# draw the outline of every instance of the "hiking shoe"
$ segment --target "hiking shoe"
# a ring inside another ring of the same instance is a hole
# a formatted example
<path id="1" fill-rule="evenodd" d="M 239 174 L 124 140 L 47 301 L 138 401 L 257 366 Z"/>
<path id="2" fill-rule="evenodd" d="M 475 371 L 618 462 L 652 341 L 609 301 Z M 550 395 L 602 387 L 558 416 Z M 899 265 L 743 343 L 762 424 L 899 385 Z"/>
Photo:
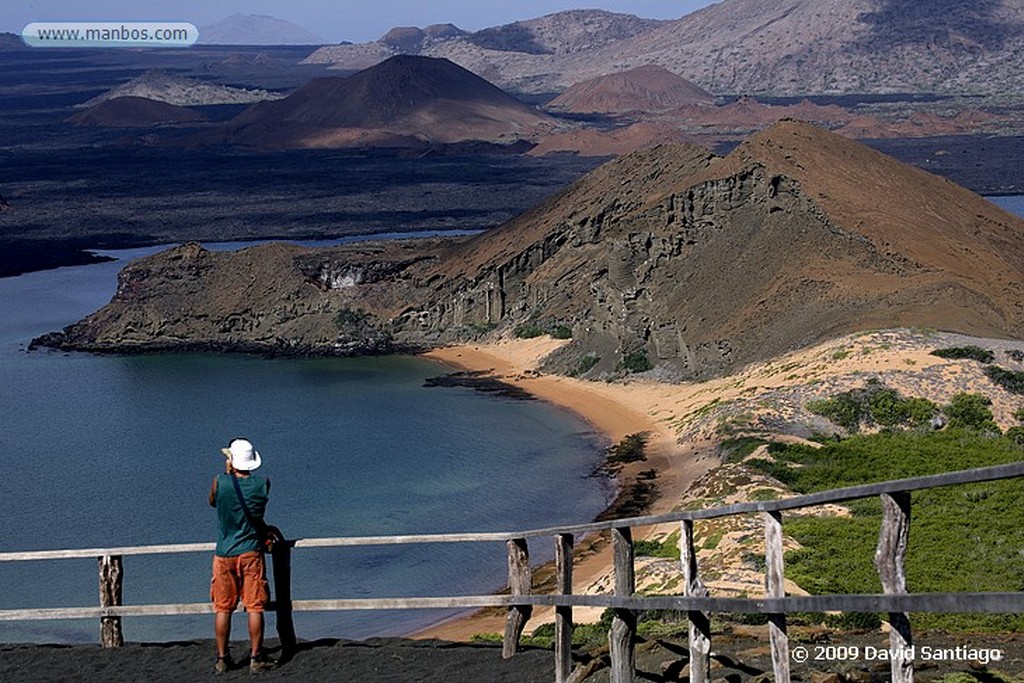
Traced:
<path id="1" fill-rule="evenodd" d="M 214 673 L 219 675 L 225 673 L 232 668 L 232 663 L 230 655 L 226 655 L 222 657 L 217 655 L 214 668 Z"/>
<path id="2" fill-rule="evenodd" d="M 251 658 L 249 667 L 250 671 L 250 674 L 258 674 L 272 669 L 277 665 L 274 661 L 262 653 Z"/>

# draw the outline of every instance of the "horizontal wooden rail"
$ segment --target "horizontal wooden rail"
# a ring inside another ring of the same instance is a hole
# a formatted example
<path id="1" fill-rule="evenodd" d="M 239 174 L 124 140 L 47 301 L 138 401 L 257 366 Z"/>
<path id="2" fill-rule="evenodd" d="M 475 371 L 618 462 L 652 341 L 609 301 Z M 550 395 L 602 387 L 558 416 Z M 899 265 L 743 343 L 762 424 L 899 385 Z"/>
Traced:
<path id="1" fill-rule="evenodd" d="M 583 534 L 623 527 L 641 527 L 690 520 L 714 519 L 738 514 L 789 510 L 826 504 L 836 504 L 887 493 L 913 491 L 953 485 L 985 482 L 1024 476 L 1024 461 L 1002 465 L 861 485 L 768 501 L 749 502 L 698 510 L 688 510 L 583 524 L 510 532 L 494 532 L 319 538 L 298 539 L 291 542 L 294 548 L 337 547 L 447 543 L 505 542 L 521 538 L 551 537 L 561 534 Z M 135 555 L 210 552 L 216 547 L 213 543 L 179 544 L 9 552 L 0 553 L 0 562 L 92 558 L 107 555 Z"/>
<path id="2" fill-rule="evenodd" d="M 591 607 L 636 610 L 666 610 L 726 613 L 784 613 L 840 611 L 849 612 L 976 613 L 1024 613 L 1024 593 L 983 592 L 979 593 L 922 593 L 897 595 L 867 594 L 790 596 L 779 598 L 731 598 L 664 596 L 568 595 L 549 594 L 371 598 L 294 600 L 290 603 L 292 611 L 352 611 L 414 609 L 463 609 L 525 605 L 555 607 Z M 212 613 L 211 603 L 195 603 L 94 607 L 18 609 L 0 611 L 0 621 L 63 619 L 94 619 L 104 617 L 156 616 Z M 267 611 L 276 611 L 277 605 L 270 601 Z"/>
<path id="3" fill-rule="evenodd" d="M 611 634 L 612 681 L 627 683 L 635 680 L 633 663 L 637 613 L 646 610 L 673 610 L 686 614 L 690 624 L 691 682 L 709 681 L 710 613 L 759 613 L 767 615 L 771 629 L 771 649 L 776 683 L 786 683 L 790 680 L 786 615 L 796 612 L 888 612 L 894 648 L 909 650 L 911 635 L 908 613 L 1024 613 L 1024 593 L 907 593 L 904 563 L 909 534 L 912 491 L 984 482 L 1024 476 L 1024 462 L 862 485 L 769 501 L 748 502 L 712 508 L 523 531 L 296 539 L 280 546 L 273 555 L 277 600 L 266 607 L 275 612 L 282 642 L 296 643 L 290 620 L 293 612 L 362 610 L 508 608 L 502 655 L 515 655 L 520 636 L 534 606 L 556 607 L 559 624 L 555 647 L 557 683 L 571 680 L 571 612 L 574 607 L 612 608 L 615 612 Z M 504 542 L 508 557 L 510 594 L 498 595 L 290 600 L 290 555 L 294 548 L 360 547 L 388 545 Z M 783 581 L 782 511 L 880 496 L 884 513 L 875 560 L 885 594 L 786 596 Z M 214 543 L 180 544 L 8 552 L 0 553 L 0 562 L 98 558 L 100 574 L 100 606 L 0 610 L 0 622 L 61 619 L 101 619 L 101 643 L 107 648 L 121 645 L 121 617 L 212 613 L 210 602 L 121 606 L 122 556 L 214 551 Z M 693 538 L 693 521 L 759 513 L 766 529 L 766 594 L 760 598 L 725 598 L 708 596 L 699 574 Z M 680 523 L 680 569 L 685 581 L 684 596 L 635 596 L 632 528 Z M 572 540 L 576 535 L 611 530 L 615 560 L 615 592 L 611 595 L 577 595 L 572 593 Z M 533 594 L 527 538 L 554 537 L 559 581 L 555 594 Z M 913 660 L 892 660 L 893 683 L 913 683 Z"/>

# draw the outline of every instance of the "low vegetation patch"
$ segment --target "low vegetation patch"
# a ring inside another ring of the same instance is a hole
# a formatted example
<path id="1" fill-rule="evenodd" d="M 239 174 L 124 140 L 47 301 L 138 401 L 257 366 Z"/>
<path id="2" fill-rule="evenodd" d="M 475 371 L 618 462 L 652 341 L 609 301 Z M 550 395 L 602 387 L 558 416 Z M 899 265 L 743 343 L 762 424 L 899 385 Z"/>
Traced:
<path id="1" fill-rule="evenodd" d="M 568 374 L 573 377 L 578 377 L 590 371 L 600 361 L 600 357 L 591 353 L 582 357 L 574 368 Z"/>
<path id="2" fill-rule="evenodd" d="M 929 426 L 932 420 L 940 411 L 939 406 L 925 398 L 906 398 L 873 377 L 863 387 L 838 394 L 830 398 L 808 401 L 806 407 L 810 412 L 820 415 L 850 432 L 856 432 L 863 426 L 878 426 L 888 428 L 904 427 L 921 428 Z"/>
<path id="3" fill-rule="evenodd" d="M 523 339 L 531 339 L 547 334 L 556 339 L 571 339 L 573 335 L 571 327 L 557 322 L 553 320 L 544 323 L 537 321 L 532 321 L 518 325 L 514 328 L 513 333 L 516 338 Z"/>
<path id="4" fill-rule="evenodd" d="M 947 359 L 966 359 L 975 360 L 982 363 L 992 363 L 995 359 L 994 352 L 975 345 L 968 345 L 960 347 L 950 347 L 933 350 L 931 355 Z"/>
<path id="5" fill-rule="evenodd" d="M 647 371 L 652 369 L 653 365 L 648 357 L 646 349 L 641 348 L 624 354 L 617 368 L 631 373 L 638 373 Z"/>
<path id="6" fill-rule="evenodd" d="M 646 461 L 646 448 L 650 433 L 644 432 L 627 435 L 618 443 L 608 448 L 606 459 L 607 464 L 617 465 L 641 461 Z"/>
<path id="7" fill-rule="evenodd" d="M 1008 392 L 1019 395 L 1024 394 L 1024 372 L 1008 370 L 998 366 L 992 365 L 985 368 L 985 374 L 993 383 L 1002 388 Z"/>
<path id="8" fill-rule="evenodd" d="M 910 542 L 907 557 L 907 583 L 912 592 L 1015 591 L 1024 585 L 1024 566 L 1019 561 L 1019 549 L 1024 546 L 1024 497 L 1019 495 L 1020 480 L 1010 480 L 940 488 L 913 493 Z M 774 462 L 751 460 L 747 464 L 773 475 L 783 471 L 786 483 L 800 494 L 852 485 L 1012 462 L 1024 459 L 1024 450 L 1010 438 L 972 429 L 959 428 L 927 433 L 909 431 L 859 435 L 816 448 L 793 444 L 772 444 Z M 874 498 L 847 503 L 853 515 L 845 518 L 797 517 L 786 520 L 785 529 L 804 547 L 786 554 L 786 575 L 811 593 L 881 593 L 881 584 L 872 562 L 881 522 L 881 504 Z M 1024 615 L 956 615 L 924 614 L 911 616 L 916 627 L 940 629 L 1024 630 Z"/>

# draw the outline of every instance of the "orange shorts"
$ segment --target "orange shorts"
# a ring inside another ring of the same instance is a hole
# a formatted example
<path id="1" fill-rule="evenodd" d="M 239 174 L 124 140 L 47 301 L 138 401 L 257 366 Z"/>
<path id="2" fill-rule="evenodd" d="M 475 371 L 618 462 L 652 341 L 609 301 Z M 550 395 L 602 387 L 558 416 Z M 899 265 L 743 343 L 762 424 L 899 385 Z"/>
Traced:
<path id="1" fill-rule="evenodd" d="M 213 574 L 210 593 L 215 613 L 230 613 L 235 610 L 240 599 L 248 612 L 260 613 L 264 611 L 264 606 L 269 599 L 269 595 L 264 558 L 260 552 L 249 552 L 233 557 L 213 556 Z"/>

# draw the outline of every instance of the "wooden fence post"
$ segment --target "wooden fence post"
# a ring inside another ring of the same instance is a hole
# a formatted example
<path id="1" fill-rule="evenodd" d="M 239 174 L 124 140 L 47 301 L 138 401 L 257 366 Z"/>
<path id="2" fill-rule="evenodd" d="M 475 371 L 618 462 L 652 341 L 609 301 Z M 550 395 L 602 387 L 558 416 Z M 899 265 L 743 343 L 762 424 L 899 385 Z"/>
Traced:
<path id="1" fill-rule="evenodd" d="M 271 554 L 274 582 L 274 597 L 276 605 L 276 613 L 275 622 L 282 649 L 282 659 L 287 660 L 294 654 L 297 641 L 294 628 L 291 592 L 291 551 L 295 541 L 283 540 L 276 544 Z"/>
<path id="2" fill-rule="evenodd" d="M 874 559 L 885 595 L 900 595 L 907 593 L 904 563 L 908 543 L 911 506 L 910 492 L 897 492 L 889 494 L 881 494 L 883 516 L 879 539 Z M 891 677 L 892 683 L 912 683 L 914 673 L 911 630 L 908 615 L 902 612 L 889 612 L 890 627 Z"/>
<path id="3" fill-rule="evenodd" d="M 766 512 L 762 513 L 765 526 L 766 552 L 766 574 L 765 581 L 767 598 L 785 598 L 783 554 L 782 519 L 780 511 Z M 768 615 L 774 677 L 776 683 L 790 683 L 789 645 L 787 632 L 786 617 L 784 613 L 774 613 Z"/>
<path id="4" fill-rule="evenodd" d="M 99 599 L 100 607 L 122 606 L 123 566 L 122 557 L 118 555 L 103 555 L 98 558 L 99 574 Z M 100 618 L 100 637 L 101 647 L 106 648 L 122 647 L 124 641 L 121 622 L 121 617 L 114 616 Z"/>
<path id="5" fill-rule="evenodd" d="M 566 683 L 572 672 L 572 648 L 573 626 L 572 607 L 567 605 L 555 607 L 555 683 Z M 555 536 L 555 559 L 557 583 L 556 590 L 559 595 L 571 595 L 573 575 L 573 546 L 574 538 L 572 534 L 562 533 Z"/>
<path id="6" fill-rule="evenodd" d="M 709 616 L 703 612 L 691 609 L 687 614 L 689 623 L 689 683 L 705 683 L 709 682 L 711 640 Z M 693 520 L 682 520 L 679 547 L 684 583 L 684 596 L 705 597 L 709 593 L 700 578 L 694 542 Z"/>
<path id="7" fill-rule="evenodd" d="M 532 572 L 529 562 L 528 548 L 526 539 L 520 538 L 507 540 L 509 579 L 509 587 L 512 595 L 528 595 L 532 589 Z M 532 613 L 532 605 L 511 605 L 508 612 L 503 639 L 503 647 L 502 658 L 507 659 L 512 657 L 519 652 L 519 641 L 526 624 Z"/>
<path id="8" fill-rule="evenodd" d="M 611 667 L 611 683 L 632 683 L 635 679 L 635 639 L 637 624 L 637 615 L 632 610 L 616 608 L 609 636 Z M 631 529 L 628 527 L 612 528 L 613 549 L 615 573 L 615 596 L 631 597 L 635 591 L 635 571 Z"/>

